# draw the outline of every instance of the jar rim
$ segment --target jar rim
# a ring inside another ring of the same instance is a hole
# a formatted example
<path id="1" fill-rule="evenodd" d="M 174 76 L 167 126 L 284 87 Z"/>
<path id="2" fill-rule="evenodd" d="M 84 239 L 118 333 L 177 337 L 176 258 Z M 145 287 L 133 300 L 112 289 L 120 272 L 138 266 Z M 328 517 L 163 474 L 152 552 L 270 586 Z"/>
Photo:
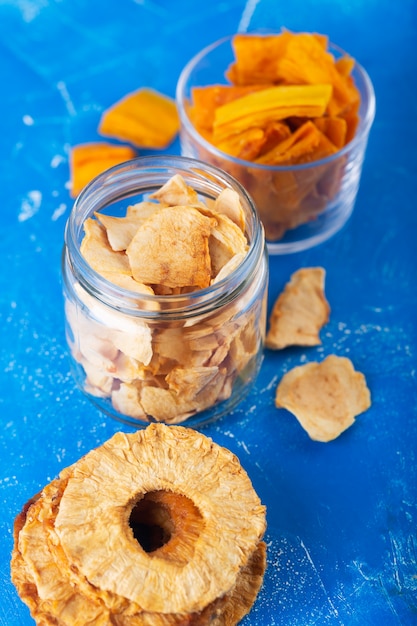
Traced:
<path id="1" fill-rule="evenodd" d="M 224 300 L 231 301 L 240 293 L 243 284 L 250 280 L 257 269 L 259 260 L 266 251 L 264 231 L 253 200 L 241 184 L 232 176 L 213 165 L 188 157 L 173 155 L 154 155 L 135 158 L 110 168 L 97 176 L 85 186 L 76 199 L 66 224 L 64 238 L 65 256 L 80 285 L 89 293 L 108 306 L 126 314 L 149 318 L 161 316 L 168 318 L 200 315 L 205 309 L 224 305 Z M 246 234 L 248 241 L 248 251 L 239 265 L 225 277 L 208 287 L 185 294 L 169 295 L 139 294 L 114 284 L 106 279 L 93 269 L 81 253 L 80 248 L 84 221 L 96 211 L 110 205 L 114 202 L 157 189 L 174 174 L 180 174 L 201 186 L 206 185 L 206 191 L 219 192 L 226 187 L 237 191 L 245 211 L 246 217 L 250 222 L 250 232 Z"/>

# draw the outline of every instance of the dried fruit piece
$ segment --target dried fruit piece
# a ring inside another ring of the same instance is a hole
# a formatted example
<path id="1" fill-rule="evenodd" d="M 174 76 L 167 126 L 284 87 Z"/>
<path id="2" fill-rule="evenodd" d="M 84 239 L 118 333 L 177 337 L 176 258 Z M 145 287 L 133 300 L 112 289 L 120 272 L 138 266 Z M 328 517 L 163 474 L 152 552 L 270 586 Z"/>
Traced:
<path id="1" fill-rule="evenodd" d="M 156 284 L 174 288 L 186 286 L 204 288 L 210 284 L 211 274 L 211 266 L 208 243 L 213 221 L 192 207 L 187 206 L 165 207 L 150 217 L 140 226 L 126 251 L 132 271 L 133 277 L 139 282 L 152 285 Z"/>
<path id="2" fill-rule="evenodd" d="M 70 194 L 74 199 L 92 179 L 106 170 L 111 167 L 132 159 L 137 156 L 135 150 L 128 146 L 116 145 L 103 142 L 80 144 L 71 147 L 70 154 Z"/>
<path id="3" fill-rule="evenodd" d="M 196 191 L 187 185 L 183 177 L 177 174 L 173 176 L 159 189 L 149 196 L 150 198 L 155 199 L 164 205 L 169 206 L 191 205 L 198 204 L 198 195 Z"/>
<path id="4" fill-rule="evenodd" d="M 322 267 L 303 268 L 293 274 L 290 281 L 279 296 L 274 304 L 269 321 L 269 328 L 264 345 L 271 349 L 281 349 L 293 345 L 312 346 L 321 344 L 319 333 L 324 324 L 326 324 L 329 318 L 330 308 L 324 293 L 325 271 Z"/>
<path id="5" fill-rule="evenodd" d="M 307 121 L 286 139 L 282 141 L 268 152 L 256 159 L 256 163 L 274 165 L 285 165 L 305 163 L 321 159 L 334 154 L 337 150 L 336 146 L 322 133 L 312 121 Z M 299 202 L 303 192 L 297 187 L 297 199 Z M 315 176 L 316 179 L 320 179 L 323 172 L 319 171 Z"/>
<path id="6" fill-rule="evenodd" d="M 97 221 L 91 218 L 87 218 L 84 223 L 84 227 L 85 235 L 82 241 L 80 249 L 81 253 L 92 268 L 99 274 L 106 273 L 117 273 L 123 275 L 131 276 L 131 271 L 128 260 L 125 254 L 119 252 L 115 252 L 110 246 L 105 228 Z"/>
<path id="7" fill-rule="evenodd" d="M 320 85 L 293 85 L 272 87 L 255 92 L 216 108 L 213 126 L 213 141 L 217 144 L 236 133 L 253 126 L 262 127 L 272 122 L 282 120 L 292 116 L 303 117 L 318 117 L 324 114 L 332 93 L 332 87 L 328 84 Z"/>
<path id="8" fill-rule="evenodd" d="M 275 404 L 279 408 L 284 408 L 292 412 L 312 439 L 323 442 L 327 442 L 336 438 L 355 422 L 355 416 L 367 410 L 371 405 L 370 393 L 363 374 L 354 370 L 352 362 L 348 358 L 330 355 L 321 363 L 314 362 L 293 368 L 290 372 L 284 375 L 277 388 Z"/>
<path id="9" fill-rule="evenodd" d="M 153 424 L 144 430 L 128 435 L 119 433 L 65 470 L 29 502 L 15 521 L 11 569 L 12 579 L 22 600 L 27 604 L 37 624 L 47 626 L 57 625 L 83 626 L 87 621 L 95 626 L 146 624 L 150 626 L 170 626 L 215 624 L 233 626 L 250 610 L 261 586 L 266 565 L 265 544 L 262 540 L 266 525 L 265 511 L 247 475 L 233 454 L 192 429 Z M 226 496 L 229 506 L 223 507 Z"/>
<path id="10" fill-rule="evenodd" d="M 179 130 L 179 118 L 174 100 L 152 89 L 143 88 L 126 95 L 103 113 L 98 128 L 100 134 L 126 141 L 138 147 L 153 149 L 164 149 L 172 142 Z"/>
<path id="11" fill-rule="evenodd" d="M 234 189 L 226 188 L 220 192 L 220 193 L 215 200 L 213 206 L 214 211 L 227 216 L 228 218 L 238 226 L 243 233 L 245 233 L 246 221 L 244 212 L 238 194 Z"/>

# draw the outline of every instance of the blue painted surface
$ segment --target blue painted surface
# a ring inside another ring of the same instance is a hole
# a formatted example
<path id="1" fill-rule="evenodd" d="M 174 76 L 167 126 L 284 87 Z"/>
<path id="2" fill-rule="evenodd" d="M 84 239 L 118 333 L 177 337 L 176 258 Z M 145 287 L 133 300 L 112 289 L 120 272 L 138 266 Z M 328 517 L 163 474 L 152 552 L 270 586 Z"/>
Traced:
<path id="1" fill-rule="evenodd" d="M 260 596 L 245 625 L 287 626 L 334 625 L 365 626 L 417 624 L 417 355 L 417 226 L 416 181 L 417 111 L 416 54 L 417 10 L 415 1 L 361 0 L 229 0 L 199 3 L 189 0 L 119 0 L 115 3 L 92 0 L 0 0 L 0 160 L 1 220 L 0 319 L 2 332 L 0 362 L 0 497 L 2 512 L 0 523 L 0 626 L 29 626 L 33 622 L 9 580 L 9 558 L 12 545 L 12 522 L 24 502 L 63 468 L 125 426 L 104 417 L 76 390 L 70 377 L 63 328 L 60 275 L 60 260 L 64 226 L 72 204 L 67 191 L 69 144 L 97 139 L 96 128 L 101 111 L 127 92 L 148 85 L 173 96 L 180 69 L 197 50 L 220 37 L 238 30 L 290 28 L 323 32 L 365 65 L 375 85 L 377 108 L 355 212 L 346 227 L 330 241 L 304 253 L 271 258 L 270 307 L 292 272 L 302 266 L 321 265 L 327 269 L 326 293 L 332 309 L 331 320 L 322 333 L 322 347 L 267 353 L 254 392 L 231 414 L 203 431 L 239 456 L 268 510 L 268 569 Z M 326 444 L 312 442 L 291 414 L 273 407 L 274 390 L 283 373 L 299 363 L 320 359 L 331 353 L 348 356 L 366 376 L 374 404 L 336 441 Z M 167 152 L 179 153 L 178 141 Z"/>

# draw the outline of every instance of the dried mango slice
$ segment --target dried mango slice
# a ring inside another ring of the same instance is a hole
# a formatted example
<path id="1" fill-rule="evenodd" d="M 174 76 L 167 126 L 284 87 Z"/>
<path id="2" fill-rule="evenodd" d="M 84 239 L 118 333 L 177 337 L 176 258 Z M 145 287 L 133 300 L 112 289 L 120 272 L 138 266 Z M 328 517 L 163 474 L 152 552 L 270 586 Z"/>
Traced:
<path id="1" fill-rule="evenodd" d="M 249 85 L 257 82 L 268 84 L 272 84 L 276 82 L 276 67 L 277 61 L 283 54 L 291 35 L 288 31 L 284 31 L 281 35 L 255 35 L 237 34 L 233 39 L 233 45 L 235 61 L 228 69 L 226 73 L 227 78 L 235 85 Z"/>
<path id="2" fill-rule="evenodd" d="M 71 147 L 70 154 L 70 194 L 72 198 L 76 197 L 91 180 L 109 168 L 135 158 L 137 155 L 134 149 L 128 146 L 115 145 L 104 142 L 95 142 L 93 143 L 79 144 Z"/>
<path id="3" fill-rule="evenodd" d="M 306 117 L 317 117 L 324 114 L 332 93 L 332 86 L 328 83 L 318 85 L 293 85 L 272 87 L 243 97 L 221 106 L 216 109 L 213 127 L 213 140 L 217 143 L 234 134 L 252 126 L 262 126 L 273 121 L 282 120 L 291 116 Z"/>
<path id="4" fill-rule="evenodd" d="M 317 127 L 313 122 L 309 121 L 304 124 L 286 139 L 281 142 L 274 148 L 267 153 L 256 159 L 256 163 L 275 165 L 288 165 L 292 164 L 305 163 L 324 158 L 336 152 L 337 148 Z"/>
<path id="5" fill-rule="evenodd" d="M 128 142 L 135 146 L 150 149 L 164 149 L 173 141 L 179 130 L 179 117 L 174 100 L 152 89 L 143 88 L 129 94 L 117 102 L 103 113 L 99 125 L 98 130 L 101 135 L 112 137 Z"/>
<path id="6" fill-rule="evenodd" d="M 348 106 L 359 98 L 357 90 L 345 78 L 337 69 L 335 65 L 335 60 L 332 54 L 326 51 L 314 36 L 308 33 L 301 33 L 296 36 L 291 37 L 286 47 L 285 53 L 278 63 L 278 74 L 281 82 L 292 85 L 297 84 L 315 84 L 328 83 L 333 86 L 333 93 L 327 109 L 328 115 L 338 115 Z"/>
<path id="7" fill-rule="evenodd" d="M 242 87 L 231 85 L 210 85 L 203 87 L 194 87 L 192 90 L 192 106 L 189 110 L 189 114 L 196 127 L 200 130 L 206 129 L 207 131 L 211 131 L 216 109 L 220 106 L 253 92 L 265 88 L 265 85 L 253 85 Z"/>
<path id="8" fill-rule="evenodd" d="M 217 146 L 220 150 L 240 159 L 253 161 L 257 157 L 265 143 L 265 131 L 261 128 L 255 128 L 257 127 L 245 130 L 223 140 L 218 141 Z"/>
<path id="9" fill-rule="evenodd" d="M 331 142 L 337 149 L 341 149 L 346 144 L 347 128 L 347 124 L 346 119 L 339 117 L 323 117 L 314 119 L 314 123 L 318 130 L 320 130 Z"/>
<path id="10" fill-rule="evenodd" d="M 371 407 L 371 399 L 364 375 L 354 369 L 352 362 L 348 358 L 330 355 L 321 363 L 313 362 L 291 369 L 282 379 L 277 388 L 275 404 L 279 408 L 285 408 L 293 413 L 312 439 L 323 442 L 327 442 L 333 440 L 354 423 L 356 416 Z"/>
<path id="11" fill-rule="evenodd" d="M 282 81 L 279 71 L 278 61 L 285 55 L 288 44 L 294 38 L 302 35 L 285 30 L 277 35 L 257 35 L 237 34 L 233 39 L 235 62 L 227 69 L 226 76 L 234 85 L 247 86 L 254 83 L 276 84 Z M 324 50 L 328 47 L 328 38 L 324 35 L 313 33 L 311 35 Z"/>

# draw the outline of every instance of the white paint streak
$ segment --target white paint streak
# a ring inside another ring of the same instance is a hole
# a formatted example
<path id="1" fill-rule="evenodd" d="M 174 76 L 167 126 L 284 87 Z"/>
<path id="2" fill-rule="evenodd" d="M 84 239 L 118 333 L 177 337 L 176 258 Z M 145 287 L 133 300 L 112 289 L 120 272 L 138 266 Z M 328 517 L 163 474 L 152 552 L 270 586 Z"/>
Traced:
<path id="1" fill-rule="evenodd" d="M 339 616 L 338 612 L 331 599 L 323 583 L 311 556 L 307 548 L 304 543 L 300 537 L 300 544 L 305 553 L 307 559 L 311 566 L 313 570 L 316 574 L 320 585 L 327 599 L 332 611 L 334 616 L 338 618 Z"/>
<path id="2" fill-rule="evenodd" d="M 240 446 L 244 449 L 247 454 L 250 455 L 250 452 L 247 446 L 244 441 L 240 441 L 238 442 Z"/>
<path id="3" fill-rule="evenodd" d="M 51 163 L 50 164 L 52 168 L 56 168 L 62 163 L 66 162 L 66 158 L 64 156 L 57 154 L 51 159 Z"/>
<path id="4" fill-rule="evenodd" d="M 399 592 L 402 593 L 402 586 L 400 578 L 398 558 L 399 554 L 399 549 L 396 541 L 392 534 L 393 533 L 389 533 L 389 537 L 391 546 L 392 559 L 393 565 L 393 574 L 395 582 Z"/>
<path id="5" fill-rule="evenodd" d="M 74 105 L 72 101 L 66 85 L 64 81 L 59 81 L 56 86 L 60 94 L 63 99 L 66 106 L 68 112 L 70 116 L 75 116 L 76 114 L 76 110 Z"/>
<path id="6" fill-rule="evenodd" d="M 65 213 L 67 206 L 65 203 L 61 203 L 57 209 L 56 208 L 52 215 L 52 221 L 55 221 Z"/>
<path id="7" fill-rule="evenodd" d="M 36 190 L 28 191 L 27 197 L 23 199 L 18 217 L 18 221 L 23 222 L 33 217 L 38 211 L 40 207 L 42 199 L 42 195 L 40 191 Z"/>
<path id="8" fill-rule="evenodd" d="M 48 5 L 47 0 L 18 0 L 17 5 L 21 13 L 23 20 L 27 23 L 31 22 L 38 16 L 42 9 Z"/>
<path id="9" fill-rule="evenodd" d="M 238 32 L 247 32 L 248 29 L 256 8 L 260 0 L 248 0 L 243 11 L 238 27 Z"/>

